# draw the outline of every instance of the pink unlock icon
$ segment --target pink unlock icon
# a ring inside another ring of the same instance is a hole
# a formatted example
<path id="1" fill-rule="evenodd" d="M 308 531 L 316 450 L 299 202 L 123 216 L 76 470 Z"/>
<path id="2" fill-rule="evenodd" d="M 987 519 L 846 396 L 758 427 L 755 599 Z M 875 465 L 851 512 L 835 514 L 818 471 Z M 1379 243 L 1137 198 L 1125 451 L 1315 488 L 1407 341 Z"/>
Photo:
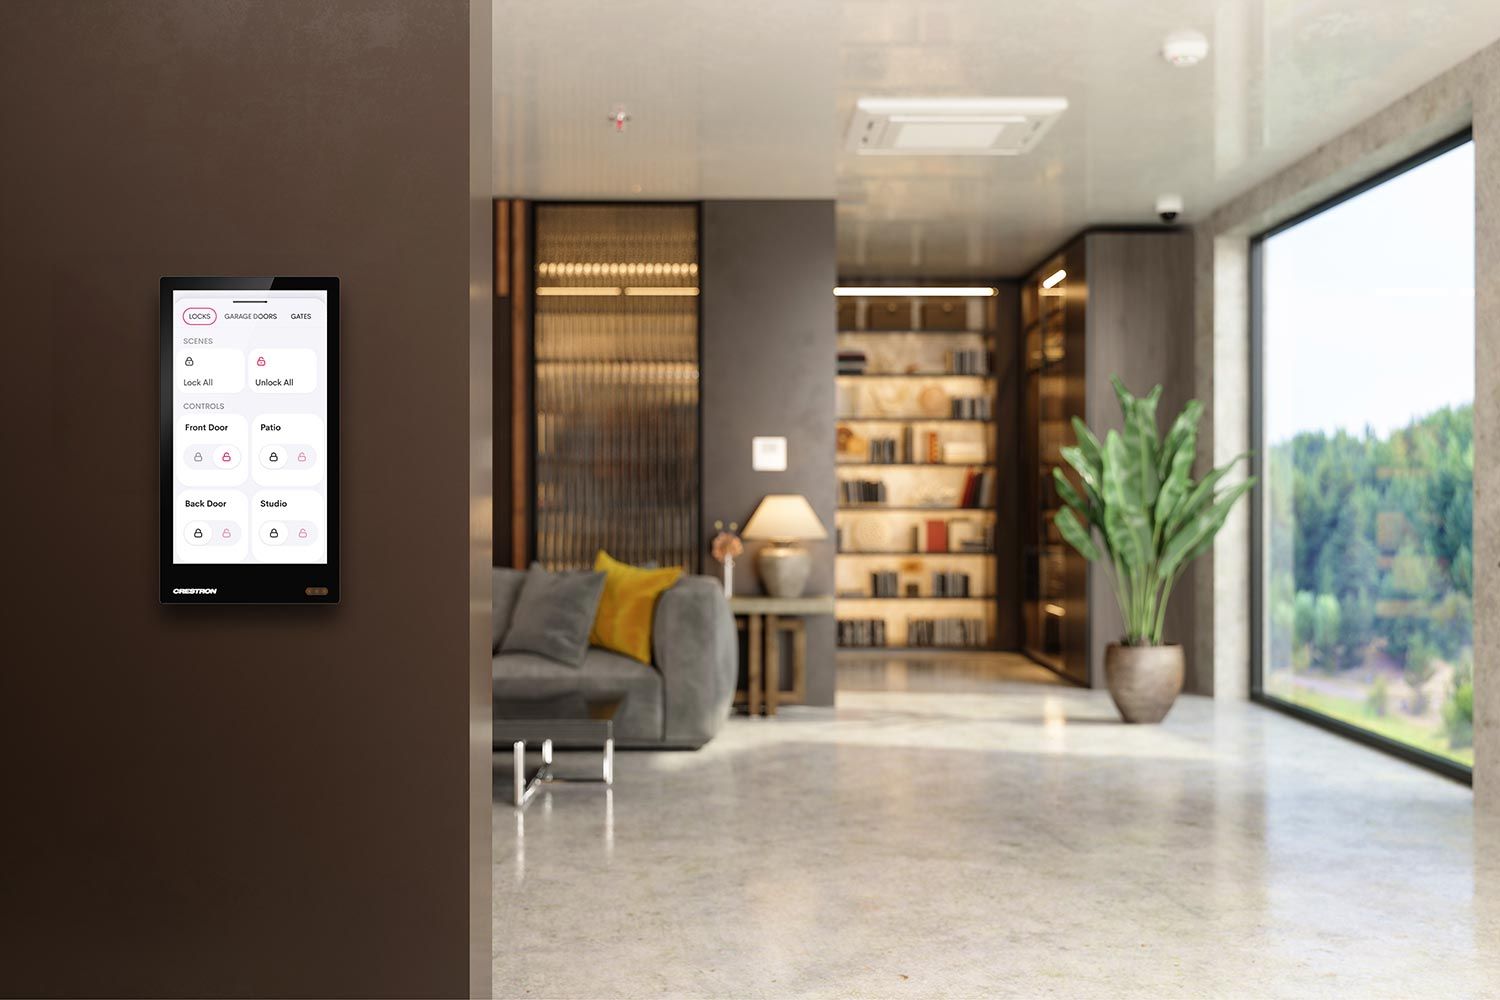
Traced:
<path id="1" fill-rule="evenodd" d="M 266 366 L 266 359 L 262 356 L 257 356 L 256 364 L 258 367 L 262 367 Z"/>
<path id="2" fill-rule="evenodd" d="M 227 527 L 223 529 L 221 534 L 223 538 L 231 538 L 231 529 Z"/>
<path id="3" fill-rule="evenodd" d="M 308 533 L 306 528 L 300 528 L 298 534 L 298 538 L 308 538 Z"/>

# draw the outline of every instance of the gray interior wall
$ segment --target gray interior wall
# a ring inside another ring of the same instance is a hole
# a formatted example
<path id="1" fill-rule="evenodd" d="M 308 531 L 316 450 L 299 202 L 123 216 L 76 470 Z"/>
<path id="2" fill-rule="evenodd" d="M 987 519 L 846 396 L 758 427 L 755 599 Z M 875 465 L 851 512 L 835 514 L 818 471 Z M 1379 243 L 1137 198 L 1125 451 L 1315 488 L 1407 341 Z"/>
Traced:
<path id="1" fill-rule="evenodd" d="M 1500 394 L 1493 391 L 1494 372 L 1500 371 L 1500 43 L 1495 43 L 1335 138 L 1280 173 L 1219 208 L 1197 227 L 1197 318 L 1193 344 L 1196 393 L 1212 405 L 1213 461 L 1226 461 L 1249 436 L 1249 334 L 1244 278 L 1250 237 L 1340 192 L 1471 124 L 1475 144 L 1476 327 L 1474 566 L 1475 686 L 1475 804 L 1492 830 L 1500 829 Z M 1215 696 L 1244 697 L 1251 665 L 1248 651 L 1250 540 L 1247 510 L 1218 537 L 1210 562 L 1200 567 L 1198 651 L 1213 658 L 1211 678 Z"/>
<path id="2" fill-rule="evenodd" d="M 829 532 L 829 541 L 807 543 L 815 562 L 807 593 L 831 593 L 834 582 L 834 530 L 836 502 L 834 379 L 836 348 L 833 290 L 836 280 L 834 203 L 830 200 L 792 201 L 705 201 L 702 220 L 702 318 L 701 389 L 703 433 L 702 510 L 705 531 L 711 533 L 714 520 L 746 522 L 763 496 L 773 493 L 800 493 L 806 496 Z M 808 620 L 808 703 L 833 704 L 835 620 L 829 616 Z M 786 436 L 789 466 L 785 472 L 756 472 L 751 469 L 751 439 L 756 436 Z M 748 542 L 746 554 L 736 565 L 735 593 L 761 593 L 754 569 L 754 545 Z M 709 558 L 706 571 L 719 569 Z"/>
<path id="3" fill-rule="evenodd" d="M 1163 433 L 1190 397 L 1191 388 L 1180 376 L 1179 355 L 1192 336 L 1192 238 L 1190 232 L 1164 230 L 1160 232 L 1102 232 L 1085 235 L 1087 290 L 1087 424 L 1100 437 L 1123 424 L 1111 377 L 1118 374 L 1132 393 L 1142 396 L 1158 383 L 1164 386 L 1157 417 Z M 1123 636 L 1124 625 L 1105 565 L 1093 564 L 1089 572 L 1090 660 L 1092 686 L 1103 685 L 1102 665 L 1105 647 Z M 1164 640 L 1190 644 L 1191 607 L 1184 589 L 1168 605 Z"/>
<path id="4" fill-rule="evenodd" d="M 0 673 L 0 789 L 5 790 L 0 835 L 0 992 L 12 995 L 464 996 L 471 988 L 470 941 L 488 948 L 488 911 L 474 912 L 470 865 L 470 624 L 488 615 L 488 600 L 471 601 L 471 402 L 472 298 L 471 6 L 462 0 L 410 5 L 399 0 L 270 0 L 252 5 L 176 0 L 43 0 L 0 4 L 1 227 L 9 378 L 0 401 L 7 488 L 0 491 L 8 583 Z M 342 278 L 342 606 L 333 607 L 165 607 L 158 605 L 158 280 L 162 274 L 337 274 Z"/>

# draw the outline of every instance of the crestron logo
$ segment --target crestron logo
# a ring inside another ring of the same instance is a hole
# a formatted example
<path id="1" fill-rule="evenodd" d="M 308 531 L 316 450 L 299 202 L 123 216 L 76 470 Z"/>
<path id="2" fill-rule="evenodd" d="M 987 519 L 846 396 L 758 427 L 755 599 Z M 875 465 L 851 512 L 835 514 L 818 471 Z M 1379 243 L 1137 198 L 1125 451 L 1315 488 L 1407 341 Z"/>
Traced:
<path id="1" fill-rule="evenodd" d="M 217 595 L 217 588 L 174 588 L 172 592 L 175 595 Z"/>

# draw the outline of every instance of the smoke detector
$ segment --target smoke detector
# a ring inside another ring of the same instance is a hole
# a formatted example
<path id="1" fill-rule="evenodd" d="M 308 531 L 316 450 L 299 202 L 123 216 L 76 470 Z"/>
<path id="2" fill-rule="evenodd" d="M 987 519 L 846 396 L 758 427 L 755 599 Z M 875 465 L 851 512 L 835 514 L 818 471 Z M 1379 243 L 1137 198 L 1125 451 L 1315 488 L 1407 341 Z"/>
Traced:
<path id="1" fill-rule="evenodd" d="M 1028 153 L 1069 105 L 1065 98 L 859 98 L 846 139 L 846 150 L 862 155 L 964 155 L 1009 156 Z"/>
<path id="2" fill-rule="evenodd" d="M 1207 57 L 1209 50 L 1209 43 L 1205 35 L 1198 31 L 1190 29 L 1171 32 L 1162 43 L 1161 56 L 1166 62 L 1177 68 L 1193 67 Z"/>

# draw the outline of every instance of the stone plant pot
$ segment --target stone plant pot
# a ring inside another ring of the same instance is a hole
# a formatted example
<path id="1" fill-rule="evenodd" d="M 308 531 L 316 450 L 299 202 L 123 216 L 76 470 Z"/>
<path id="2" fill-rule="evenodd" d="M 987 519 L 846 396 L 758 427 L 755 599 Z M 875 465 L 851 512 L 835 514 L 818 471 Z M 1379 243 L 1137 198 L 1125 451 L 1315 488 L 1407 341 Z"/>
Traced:
<path id="1" fill-rule="evenodd" d="M 1182 688 L 1185 670 L 1183 647 L 1179 644 L 1152 646 L 1131 646 L 1112 643 L 1106 648 L 1105 669 L 1107 687 L 1124 721 L 1128 723 L 1159 723 L 1169 711 Z"/>

